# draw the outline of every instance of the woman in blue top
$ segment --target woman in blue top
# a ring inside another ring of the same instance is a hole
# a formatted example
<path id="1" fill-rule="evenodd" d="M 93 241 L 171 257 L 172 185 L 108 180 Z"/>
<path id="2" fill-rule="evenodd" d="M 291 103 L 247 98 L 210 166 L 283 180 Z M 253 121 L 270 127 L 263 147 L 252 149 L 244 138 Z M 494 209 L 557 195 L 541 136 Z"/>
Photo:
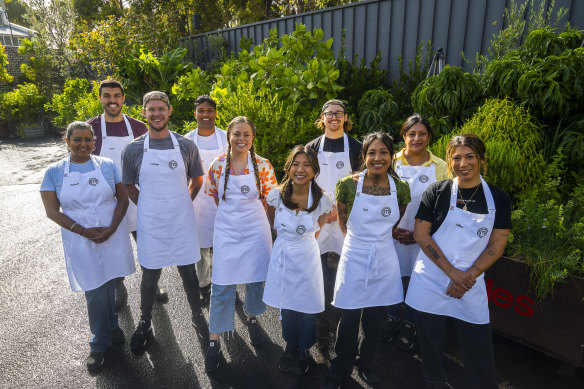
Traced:
<path id="1" fill-rule="evenodd" d="M 61 226 L 62 237 L 67 271 L 72 291 L 84 291 L 86 296 L 90 328 L 93 336 L 89 343 L 91 351 L 86 363 L 89 371 L 95 371 L 103 365 L 105 352 L 114 344 L 119 345 L 124 343 L 124 335 L 118 324 L 118 318 L 115 310 L 114 293 L 115 278 L 131 275 L 135 269 L 132 249 L 124 217 L 128 204 L 128 197 L 113 160 L 90 155 L 94 148 L 94 134 L 91 126 L 84 122 L 73 122 L 67 127 L 65 139 L 71 153 L 62 160 L 50 165 L 46 171 L 40 190 L 47 217 Z"/>

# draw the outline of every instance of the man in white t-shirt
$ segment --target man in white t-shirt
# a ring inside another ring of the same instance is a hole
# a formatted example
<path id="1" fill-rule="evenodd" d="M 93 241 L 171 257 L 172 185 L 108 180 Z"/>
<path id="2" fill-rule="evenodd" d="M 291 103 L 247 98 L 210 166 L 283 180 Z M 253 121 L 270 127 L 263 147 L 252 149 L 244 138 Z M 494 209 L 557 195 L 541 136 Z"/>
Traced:
<path id="1" fill-rule="evenodd" d="M 193 141 L 198 147 L 205 173 L 207 173 L 213 159 L 227 152 L 227 142 L 226 131 L 215 127 L 215 121 L 217 117 L 216 102 L 209 95 L 202 95 L 197 98 L 194 105 L 197 128 L 185 135 Z M 193 201 L 193 206 L 197 221 L 201 260 L 196 264 L 201 296 L 201 303 L 204 307 L 209 305 L 211 289 L 211 250 L 213 243 L 213 237 L 214 221 L 217 208 L 212 197 L 205 195 L 203 186 Z"/>

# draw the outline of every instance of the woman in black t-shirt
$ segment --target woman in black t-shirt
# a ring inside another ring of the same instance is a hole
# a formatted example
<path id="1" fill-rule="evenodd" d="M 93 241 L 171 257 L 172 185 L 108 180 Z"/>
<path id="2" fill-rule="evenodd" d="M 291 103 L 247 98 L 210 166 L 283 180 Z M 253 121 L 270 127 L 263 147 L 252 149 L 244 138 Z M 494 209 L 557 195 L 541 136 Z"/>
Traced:
<path id="1" fill-rule="evenodd" d="M 405 303 L 415 309 L 421 349 L 423 373 L 427 388 L 438 388 L 447 387 L 442 355 L 445 343 L 445 319 L 449 316 L 455 324 L 465 367 L 470 376 L 471 386 L 477 388 L 498 388 L 493 355 L 486 288 L 483 274 L 503 253 L 511 226 L 510 200 L 503 191 L 486 183 L 481 176 L 481 172 L 486 170 L 486 149 L 484 144 L 475 134 L 464 134 L 452 138 L 447 148 L 447 160 L 449 168 L 457 176 L 453 179 L 442 181 L 431 185 L 425 192 L 416 219 L 414 236 L 422 251 L 416 261 Z"/>

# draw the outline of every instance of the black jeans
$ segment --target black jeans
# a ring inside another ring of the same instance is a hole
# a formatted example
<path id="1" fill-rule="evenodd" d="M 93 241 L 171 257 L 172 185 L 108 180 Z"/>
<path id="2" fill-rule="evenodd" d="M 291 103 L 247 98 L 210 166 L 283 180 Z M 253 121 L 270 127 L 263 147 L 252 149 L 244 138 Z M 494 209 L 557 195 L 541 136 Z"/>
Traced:
<path id="1" fill-rule="evenodd" d="M 159 280 L 162 269 L 148 269 L 141 266 L 142 270 L 142 276 L 140 292 L 141 292 L 141 319 L 150 321 L 152 317 L 152 310 Z M 189 264 L 191 265 L 177 266 L 178 271 L 182 279 L 185 292 L 193 315 L 201 312 L 201 306 L 199 292 L 199 283 L 195 264 Z"/>
<path id="2" fill-rule="evenodd" d="M 328 263 L 328 252 L 321 255 L 321 262 L 323 273 L 323 280 L 325 295 L 325 309 L 330 306 L 330 304 L 332 301 L 333 297 L 335 280 L 336 276 L 336 269 L 329 266 Z"/>
<path id="3" fill-rule="evenodd" d="M 494 359 L 490 324 L 474 324 L 450 317 L 415 311 L 420 344 L 424 379 L 427 385 L 443 383 L 447 381 L 443 361 L 443 355 L 446 339 L 446 321 L 451 320 L 458 335 L 460 348 L 465 368 L 469 375 L 472 388 L 489 389 L 499 388 L 497 379 Z"/>
<path id="4" fill-rule="evenodd" d="M 342 309 L 341 317 L 337 331 L 337 338 L 335 344 L 335 349 L 336 357 L 331 360 L 331 366 L 330 375 L 339 378 L 349 376 L 352 372 L 355 361 L 359 367 L 372 368 L 375 354 L 377 346 L 380 327 L 387 314 L 387 306 L 378 306 L 360 309 Z M 359 340 L 359 327 L 361 324 L 363 331 L 363 337 Z M 360 358 L 356 361 L 357 354 Z"/>

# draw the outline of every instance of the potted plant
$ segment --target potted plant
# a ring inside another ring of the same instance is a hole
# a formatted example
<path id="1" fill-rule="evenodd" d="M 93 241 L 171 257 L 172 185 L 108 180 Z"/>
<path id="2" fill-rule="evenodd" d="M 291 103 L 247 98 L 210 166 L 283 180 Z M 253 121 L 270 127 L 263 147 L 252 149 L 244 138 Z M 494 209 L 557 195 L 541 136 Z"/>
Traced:
<path id="1" fill-rule="evenodd" d="M 16 127 L 17 135 L 25 137 L 38 137 L 44 135 L 44 129 L 41 123 L 43 118 L 45 98 L 40 92 L 35 84 L 30 83 L 26 83 L 18 86 L 13 91 L 5 93 L 1 102 L 2 110 L 13 127 Z"/>

